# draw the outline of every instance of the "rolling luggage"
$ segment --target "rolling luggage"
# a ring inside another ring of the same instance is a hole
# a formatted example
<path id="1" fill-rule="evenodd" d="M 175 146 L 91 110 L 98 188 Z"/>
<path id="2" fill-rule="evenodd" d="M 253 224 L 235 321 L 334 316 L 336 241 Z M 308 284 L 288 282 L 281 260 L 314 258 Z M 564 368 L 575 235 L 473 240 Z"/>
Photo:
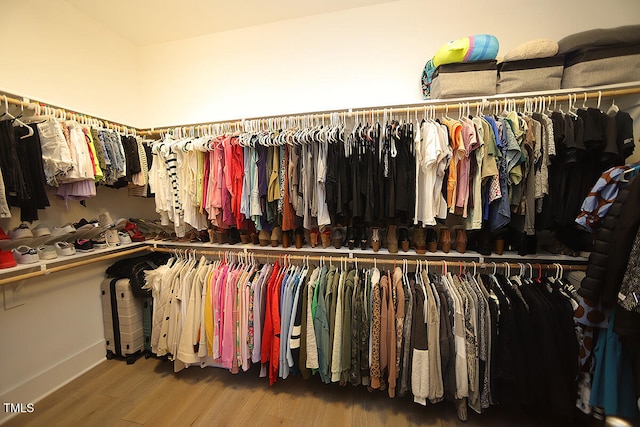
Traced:
<path id="1" fill-rule="evenodd" d="M 107 352 L 106 357 L 110 359 L 117 357 L 126 359 L 127 364 L 132 364 L 144 353 L 145 345 L 143 322 L 143 300 L 132 295 L 129 279 L 107 278 L 101 284 L 101 295 L 105 336 Z"/>

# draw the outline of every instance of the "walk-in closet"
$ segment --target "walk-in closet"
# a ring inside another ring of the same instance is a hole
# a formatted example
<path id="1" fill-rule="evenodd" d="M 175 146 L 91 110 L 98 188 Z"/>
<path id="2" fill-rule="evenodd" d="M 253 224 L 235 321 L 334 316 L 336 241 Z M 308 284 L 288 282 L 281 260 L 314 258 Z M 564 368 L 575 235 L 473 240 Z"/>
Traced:
<path id="1" fill-rule="evenodd" d="M 1 426 L 223 426 L 266 425 L 371 426 L 406 425 L 631 426 L 640 424 L 640 22 L 640 4 L 633 0 L 594 1 L 493 4 L 385 0 L 229 2 L 165 1 L 27 0 L 0 4 L 0 206 L 0 368 Z"/>

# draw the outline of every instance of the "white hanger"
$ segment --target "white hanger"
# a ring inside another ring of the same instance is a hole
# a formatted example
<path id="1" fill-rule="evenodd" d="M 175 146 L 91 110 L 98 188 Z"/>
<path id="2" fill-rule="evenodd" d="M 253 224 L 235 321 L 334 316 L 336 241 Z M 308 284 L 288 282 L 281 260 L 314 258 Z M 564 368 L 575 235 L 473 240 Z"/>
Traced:
<path id="1" fill-rule="evenodd" d="M 34 135 L 34 130 L 29 126 L 20 120 L 18 119 L 9 112 L 8 103 L 8 99 L 6 95 L 3 95 L 4 99 L 4 103 L 5 111 L 4 115 L 8 116 L 10 119 L 14 121 L 22 127 L 24 127 L 28 130 L 27 134 L 22 136 L 20 139 L 24 139 L 30 137 Z"/>
<path id="2" fill-rule="evenodd" d="M 611 116 L 616 114 L 619 112 L 619 108 L 618 107 L 615 103 L 615 97 L 612 98 L 612 103 L 607 112 L 608 113 L 606 114 Z"/>

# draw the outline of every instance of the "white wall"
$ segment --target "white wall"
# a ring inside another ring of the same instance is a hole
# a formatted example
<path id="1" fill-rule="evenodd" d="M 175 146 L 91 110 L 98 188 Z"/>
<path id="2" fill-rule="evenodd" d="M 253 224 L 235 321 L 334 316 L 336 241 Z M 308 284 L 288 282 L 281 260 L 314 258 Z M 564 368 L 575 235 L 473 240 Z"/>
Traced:
<path id="1" fill-rule="evenodd" d="M 81 12 L 63 0 L 42 1 L 34 0 L 0 0 L 0 39 L 2 43 L 2 53 L 0 57 L 0 90 L 114 121 L 130 126 L 138 121 L 136 103 L 125 101 L 139 99 L 139 63 L 135 47 L 108 30 L 101 24 Z"/>
<path id="2" fill-rule="evenodd" d="M 2 347 L 0 354 L 0 401 L 15 403 L 34 403 L 37 412 L 37 400 L 104 360 L 106 354 L 99 286 L 106 268 L 118 259 L 106 261 L 26 280 L 19 293 L 25 304 L 6 311 L 4 307 L 4 293 L 0 288 L 0 340 Z M 10 414 L 0 410 L 0 423 L 7 420 Z M 20 414 L 17 416 L 28 418 L 29 414 Z"/>
<path id="3" fill-rule="evenodd" d="M 442 44 L 467 35 L 485 33 L 495 34 L 501 43 L 501 54 L 534 37 L 556 40 L 577 31 L 640 23 L 640 2 L 633 0 L 613 0 L 607 3 L 605 14 L 601 1 L 513 0 L 504 4 L 477 1 L 457 2 L 428 2 L 421 0 L 404 0 L 395 2 L 280 22 L 141 48 L 143 75 L 141 91 L 147 106 L 138 125 L 145 127 L 175 125 L 211 121 L 345 108 L 414 103 L 421 101 L 420 77 L 423 66 Z"/>
<path id="4" fill-rule="evenodd" d="M 64 1 L 39 1 L 33 0 L 11 1 L 0 0 L 0 38 L 3 42 L 0 58 L 0 90 L 130 125 L 137 122 L 137 110 L 135 101 L 140 97 L 138 79 L 140 75 L 136 49 Z M 116 260 L 110 260 L 98 264 L 28 280 L 21 291 L 25 304 L 5 311 L 3 292 L 0 288 L 0 395 L 2 402 L 25 403 L 33 402 L 104 359 L 105 351 L 99 291 L 99 284 L 106 267 Z M 51 207 L 40 212 L 40 221 L 53 226 L 96 217 L 107 209 L 113 218 L 134 216 L 155 217 L 153 200 L 128 198 L 126 189 L 116 190 L 102 187 L 97 190 L 98 196 L 87 201 L 86 209 L 77 202 L 69 202 L 69 209 L 50 192 Z M 18 225 L 20 218 L 19 209 L 12 208 L 13 219 L 0 219 L 0 227 L 6 231 Z M 0 423 L 7 418 L 7 414 L 0 410 Z"/>

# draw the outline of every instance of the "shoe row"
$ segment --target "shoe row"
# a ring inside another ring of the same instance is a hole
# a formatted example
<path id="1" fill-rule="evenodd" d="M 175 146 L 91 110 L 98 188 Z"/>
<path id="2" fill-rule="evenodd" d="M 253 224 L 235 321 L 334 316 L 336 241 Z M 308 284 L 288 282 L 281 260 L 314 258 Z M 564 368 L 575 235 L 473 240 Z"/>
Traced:
<path id="1" fill-rule="evenodd" d="M 109 247 L 113 247 L 146 240 L 145 236 L 139 231 L 137 225 L 123 218 L 114 222 L 108 212 L 100 214 L 100 220 L 90 220 L 82 219 L 76 223 L 71 223 L 51 229 L 46 224 L 40 224 L 30 230 L 27 224 L 22 224 L 10 231 L 8 236 L 0 228 L 0 242 L 6 242 L 3 248 L 15 246 L 10 250 L 0 250 L 0 268 L 8 268 L 20 264 L 31 264 L 43 260 L 48 260 Z"/>
<path id="2" fill-rule="evenodd" d="M 381 248 L 385 248 L 391 253 L 397 253 L 401 250 L 407 252 L 412 248 L 419 254 L 440 250 L 446 253 L 453 249 L 463 254 L 467 248 L 467 236 L 465 228 L 429 227 L 398 227 L 390 224 L 387 228 L 373 227 L 333 227 L 315 228 L 311 230 L 300 228 L 284 232 L 280 227 L 274 227 L 270 230 L 262 230 L 258 232 L 250 232 L 246 230 L 214 228 L 205 231 L 188 233 L 182 239 L 174 236 L 162 240 L 201 242 L 208 242 L 220 244 L 234 244 L 238 243 L 287 248 L 294 246 L 299 249 L 307 245 L 313 248 L 320 246 L 324 248 L 333 247 L 337 249 L 347 247 L 350 251 L 358 248 L 365 250 L 370 248 L 377 253 Z"/>
<path id="3" fill-rule="evenodd" d="M 377 252 L 385 247 L 389 253 L 407 252 L 414 249 L 417 254 L 435 253 L 439 251 L 446 253 L 453 251 L 461 253 L 471 250 L 486 256 L 493 254 L 502 255 L 505 250 L 512 250 L 521 255 L 537 253 L 537 240 L 535 235 L 529 236 L 512 232 L 491 233 L 487 230 L 476 230 L 469 232 L 462 226 L 449 227 L 442 225 L 423 227 L 409 227 L 390 225 L 385 228 L 379 227 L 349 227 L 339 226 L 310 229 L 298 228 L 294 230 L 284 231 L 279 227 L 274 227 L 270 230 L 251 231 L 234 228 L 224 229 L 215 227 L 205 231 L 192 231 L 180 238 L 173 233 L 165 233 L 162 240 L 224 244 L 238 244 L 238 243 L 287 248 L 294 246 L 299 249 L 306 246 L 328 248 L 327 247 L 369 250 Z"/>

